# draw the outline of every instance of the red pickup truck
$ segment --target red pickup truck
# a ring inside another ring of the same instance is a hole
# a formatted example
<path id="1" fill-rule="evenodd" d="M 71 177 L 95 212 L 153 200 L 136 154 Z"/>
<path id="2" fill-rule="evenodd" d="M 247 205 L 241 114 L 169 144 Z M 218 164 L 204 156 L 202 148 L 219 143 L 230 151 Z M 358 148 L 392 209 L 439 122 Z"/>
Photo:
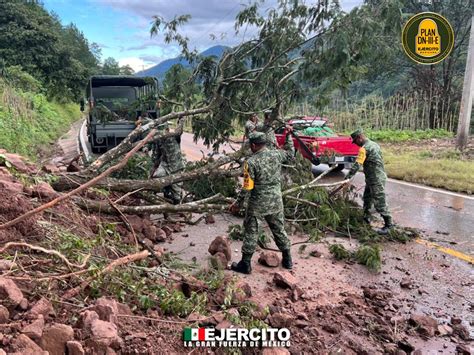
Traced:
<path id="1" fill-rule="evenodd" d="M 352 143 L 351 137 L 343 136 L 339 136 L 332 131 L 327 125 L 327 119 L 319 117 L 304 116 L 291 119 L 287 123 L 292 126 L 295 132 L 303 143 L 311 150 L 316 158 L 316 162 L 306 149 L 302 148 L 299 141 L 293 136 L 293 140 L 296 148 L 306 159 L 313 160 L 313 164 L 317 165 L 321 163 L 327 164 L 330 166 L 337 165 L 336 170 L 343 170 L 346 164 L 351 164 L 355 161 L 360 147 Z M 275 131 L 278 144 L 280 147 L 284 145 L 286 131 L 285 127 L 281 127 Z"/>

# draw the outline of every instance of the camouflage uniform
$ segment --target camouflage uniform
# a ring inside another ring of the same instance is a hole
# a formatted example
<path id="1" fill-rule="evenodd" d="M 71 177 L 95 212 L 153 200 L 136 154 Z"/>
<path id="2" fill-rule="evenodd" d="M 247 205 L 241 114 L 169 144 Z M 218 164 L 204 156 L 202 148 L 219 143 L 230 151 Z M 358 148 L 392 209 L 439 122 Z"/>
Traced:
<path id="1" fill-rule="evenodd" d="M 263 123 L 257 124 L 256 129 L 256 131 L 265 133 L 267 143 L 267 147 L 273 149 L 278 147 L 277 141 L 274 130 L 273 126 L 269 123 Z"/>
<path id="2" fill-rule="evenodd" d="M 152 159 L 155 164 L 159 162 L 158 170 L 157 168 L 152 176 L 155 178 L 165 177 L 183 170 L 185 165 L 181 151 L 180 146 L 181 135 L 177 134 L 176 136 L 168 137 L 160 140 L 154 144 Z M 171 199 L 174 203 L 178 203 L 181 200 L 182 184 L 178 183 L 167 186 L 163 188 L 164 196 Z"/>
<path id="3" fill-rule="evenodd" d="M 248 139 L 250 133 L 252 133 L 256 128 L 258 123 L 255 123 L 249 119 L 245 124 L 244 129 L 245 127 L 245 137 Z"/>
<path id="4" fill-rule="evenodd" d="M 363 196 L 363 200 L 364 218 L 368 219 L 370 216 L 370 210 L 373 203 L 376 210 L 382 217 L 391 223 L 391 216 L 386 203 L 385 188 L 386 179 L 387 177 L 384 168 L 384 164 L 381 149 L 379 145 L 371 140 L 367 139 L 362 147 L 360 147 L 358 156 L 350 171 L 346 177 L 349 178 L 353 177 L 362 165 L 364 171 L 366 184 Z"/>
<path id="5" fill-rule="evenodd" d="M 242 254 L 252 254 L 255 252 L 259 228 L 258 223 L 258 219 L 265 219 L 271 230 L 276 244 L 281 251 L 289 251 L 290 247 L 290 243 L 284 228 L 283 202 L 281 192 L 281 164 L 292 160 L 295 152 L 293 142 L 288 134 L 285 144 L 285 151 L 278 149 L 271 149 L 265 148 L 253 154 L 244 164 L 244 191 L 249 194 L 248 205 L 244 222 L 244 239 L 242 249 Z M 245 193 L 240 197 L 245 196 Z"/>

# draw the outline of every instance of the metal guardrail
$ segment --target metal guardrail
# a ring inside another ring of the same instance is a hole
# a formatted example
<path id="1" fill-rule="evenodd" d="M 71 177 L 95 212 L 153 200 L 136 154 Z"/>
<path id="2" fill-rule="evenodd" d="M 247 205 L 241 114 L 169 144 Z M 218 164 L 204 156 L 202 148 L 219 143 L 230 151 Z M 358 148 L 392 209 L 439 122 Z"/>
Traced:
<path id="1" fill-rule="evenodd" d="M 88 144 L 86 131 L 87 121 L 85 118 L 84 120 L 79 131 L 79 135 L 78 139 L 79 143 L 79 149 L 83 154 L 83 158 L 85 162 L 85 163 L 89 163 L 92 159 L 92 155 L 90 147 L 90 145 Z"/>

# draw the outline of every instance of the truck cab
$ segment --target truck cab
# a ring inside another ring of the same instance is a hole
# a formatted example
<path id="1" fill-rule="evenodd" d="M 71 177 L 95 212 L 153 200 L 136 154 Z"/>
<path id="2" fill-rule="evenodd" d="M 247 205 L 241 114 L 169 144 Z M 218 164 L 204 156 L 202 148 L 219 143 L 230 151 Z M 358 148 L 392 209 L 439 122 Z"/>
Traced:
<path id="1" fill-rule="evenodd" d="M 93 153 L 102 153 L 116 146 L 136 128 L 137 120 L 141 117 L 155 118 L 159 117 L 158 82 L 156 78 L 146 77 L 104 75 L 90 77 L 86 91 L 88 105 L 87 128 L 87 134 Z"/>

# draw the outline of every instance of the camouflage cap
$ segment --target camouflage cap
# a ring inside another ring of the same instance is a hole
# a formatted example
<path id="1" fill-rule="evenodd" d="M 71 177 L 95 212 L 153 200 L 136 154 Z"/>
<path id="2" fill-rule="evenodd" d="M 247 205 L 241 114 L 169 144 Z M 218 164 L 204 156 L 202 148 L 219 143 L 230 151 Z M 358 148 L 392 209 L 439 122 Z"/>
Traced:
<path id="1" fill-rule="evenodd" d="M 262 132 L 253 132 L 249 134 L 249 139 L 250 143 L 257 144 L 263 144 L 267 143 L 265 134 Z"/>
<path id="2" fill-rule="evenodd" d="M 350 136 L 351 136 L 353 142 L 359 135 L 363 134 L 363 130 L 360 128 L 357 129 L 353 132 L 352 132 Z"/>

